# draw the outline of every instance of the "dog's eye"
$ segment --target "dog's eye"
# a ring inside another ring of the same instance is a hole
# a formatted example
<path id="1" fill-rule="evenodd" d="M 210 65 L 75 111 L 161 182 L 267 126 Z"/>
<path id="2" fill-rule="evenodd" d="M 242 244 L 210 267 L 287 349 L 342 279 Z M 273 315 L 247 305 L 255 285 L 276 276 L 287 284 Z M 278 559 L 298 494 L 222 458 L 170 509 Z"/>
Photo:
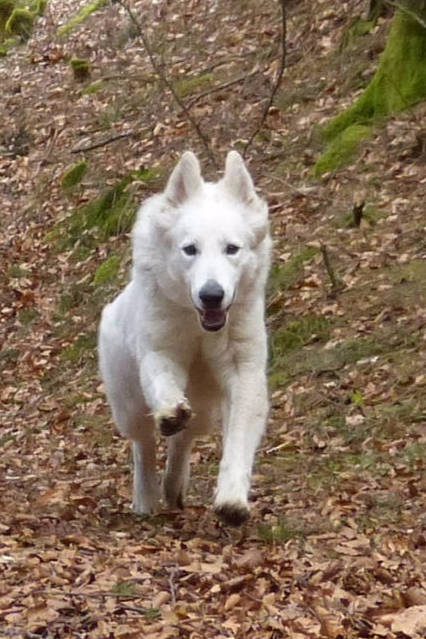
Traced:
<path id="1" fill-rule="evenodd" d="M 235 255 L 240 249 L 240 247 L 236 245 L 232 244 L 228 244 L 226 247 L 225 251 L 227 255 Z"/>
<path id="2" fill-rule="evenodd" d="M 197 249 L 195 245 L 194 244 L 190 244 L 183 247 L 182 246 L 182 250 L 186 255 L 191 256 L 192 256 L 196 255 L 197 251 Z"/>

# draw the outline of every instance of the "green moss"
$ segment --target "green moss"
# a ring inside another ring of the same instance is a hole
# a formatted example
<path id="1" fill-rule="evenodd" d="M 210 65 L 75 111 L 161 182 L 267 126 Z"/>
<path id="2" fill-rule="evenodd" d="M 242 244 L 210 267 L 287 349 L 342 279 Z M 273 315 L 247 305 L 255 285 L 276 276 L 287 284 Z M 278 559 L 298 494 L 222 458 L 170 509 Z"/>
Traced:
<path id="1" fill-rule="evenodd" d="M 32 322 L 40 317 L 39 312 L 34 308 L 26 308 L 28 309 L 23 309 L 19 312 L 18 317 L 19 322 L 25 327 L 28 327 Z"/>
<path id="2" fill-rule="evenodd" d="M 272 366 L 283 360 L 288 353 L 301 348 L 311 341 L 324 341 L 329 338 L 330 328 L 330 323 L 328 319 L 322 316 L 312 315 L 307 315 L 294 320 L 289 321 L 283 326 L 272 332 L 270 340 Z"/>
<path id="3" fill-rule="evenodd" d="M 390 466 L 385 460 L 384 456 L 372 451 L 361 451 L 356 453 L 337 452 L 311 458 L 307 478 L 309 485 L 316 488 L 329 486 L 342 481 L 342 476 L 348 479 L 362 475 L 368 474 L 374 477 L 386 476 L 389 472 Z"/>
<path id="4" fill-rule="evenodd" d="M 107 260 L 100 265 L 97 269 L 92 282 L 96 285 L 101 285 L 110 282 L 115 279 L 118 273 L 121 262 L 121 256 L 117 255 L 111 255 Z"/>
<path id="5" fill-rule="evenodd" d="M 426 260 L 417 259 L 403 265 L 395 265 L 385 270 L 386 280 L 390 282 L 393 286 L 386 292 L 386 297 L 392 304 L 401 305 L 405 308 L 415 307 L 426 304 L 426 289 L 425 285 L 426 277 Z"/>
<path id="6" fill-rule="evenodd" d="M 28 40 L 32 32 L 35 18 L 43 13 L 47 3 L 46 0 L 34 0 L 30 3 L 19 0 L 0 0 L 0 56 L 6 56 L 11 48 L 24 41 Z"/>
<path id="7" fill-rule="evenodd" d="M 135 207 L 131 200 L 129 193 L 126 190 L 130 182 L 127 177 L 119 182 L 119 184 L 108 190 L 98 198 L 78 210 L 73 217 L 74 226 L 90 229 L 96 226 L 101 232 L 105 239 L 112 235 L 118 235 L 123 232 L 128 232 L 131 228 L 134 219 Z"/>
<path id="8" fill-rule="evenodd" d="M 35 16 L 28 9 L 22 8 L 15 8 L 10 15 L 5 25 L 5 32 L 11 36 L 15 35 L 20 37 L 22 41 L 26 41 L 30 37 L 32 30 Z"/>
<path id="9" fill-rule="evenodd" d="M 376 23 L 372 20 L 364 20 L 358 17 L 358 18 L 353 24 L 350 30 L 351 36 L 356 38 L 361 37 L 367 35 L 374 27 Z"/>
<path id="10" fill-rule="evenodd" d="M 30 10 L 37 15 L 43 15 L 45 11 L 47 4 L 47 0 L 33 0 L 30 5 Z"/>
<path id="11" fill-rule="evenodd" d="M 401 266 L 395 267 L 392 275 L 395 281 L 404 282 L 417 282 L 424 283 L 426 280 L 426 261 L 423 259 L 415 259 L 407 264 Z"/>
<path id="12" fill-rule="evenodd" d="M 114 585 L 111 591 L 114 594 L 120 597 L 134 597 L 138 595 L 138 591 L 135 589 L 135 585 L 129 581 L 121 582 Z"/>
<path id="13" fill-rule="evenodd" d="M 324 129 L 323 133 L 327 140 L 333 139 L 346 128 L 355 124 L 365 124 L 404 109 L 426 98 L 426 31 L 418 22 L 403 11 L 398 11 L 395 15 L 385 49 L 380 59 L 378 68 L 372 80 L 364 92 L 352 107 L 332 120 Z"/>
<path id="14" fill-rule="evenodd" d="M 307 343 L 317 335 L 319 340 L 327 339 L 327 326 L 320 326 L 317 333 L 312 333 L 309 338 L 309 331 L 298 333 L 288 336 L 283 328 L 283 340 L 280 346 L 280 333 L 276 338 L 273 331 L 270 339 L 272 352 L 271 369 L 271 383 L 275 388 L 285 386 L 293 379 L 299 375 L 310 374 L 316 375 L 325 373 L 339 371 L 346 366 L 354 364 L 360 360 L 380 355 L 390 360 L 395 358 L 400 350 L 404 351 L 415 346 L 419 340 L 419 334 L 414 333 L 408 336 L 403 333 L 399 334 L 394 331 L 382 331 L 370 337 L 349 340 L 338 344 L 333 348 L 324 348 L 315 344 L 308 347 Z M 304 345 L 296 346 L 299 336 L 302 343 L 303 339 L 307 340 Z"/>
<path id="15" fill-rule="evenodd" d="M 104 83 L 102 80 L 98 80 L 91 83 L 82 90 L 82 95 L 90 95 L 95 94 L 101 91 L 104 87 Z"/>
<path id="16" fill-rule="evenodd" d="M 314 172 L 317 176 L 334 169 L 350 160 L 356 153 L 360 140 L 368 136 L 371 124 L 384 118 L 389 115 L 407 108 L 426 98 L 426 30 L 416 19 L 404 11 L 400 10 L 395 13 L 390 32 L 375 75 L 363 93 L 351 107 L 330 121 L 322 130 L 323 137 L 330 145 L 314 166 Z"/>
<path id="17" fill-rule="evenodd" d="M 303 522 L 299 521 L 281 518 L 277 523 L 271 524 L 260 524 L 257 531 L 260 539 L 271 544 L 284 543 L 292 539 L 302 539 L 306 537 L 308 532 Z"/>
<path id="18" fill-rule="evenodd" d="M 363 211 L 362 215 L 362 219 L 367 221 L 370 226 L 373 227 L 378 223 L 378 221 L 386 217 L 387 213 L 386 211 L 378 208 L 373 205 L 366 205 Z M 352 228 L 356 227 L 354 219 L 354 215 L 352 211 L 347 211 L 344 213 L 338 213 L 334 221 L 335 226 L 339 228 Z"/>
<path id="19" fill-rule="evenodd" d="M 90 77 L 91 71 L 91 67 L 89 61 L 85 59 L 73 57 L 70 62 L 71 67 L 74 79 L 78 81 L 83 81 Z"/>
<path id="20" fill-rule="evenodd" d="M 365 20 L 358 16 L 357 15 L 344 31 L 342 37 L 341 41 L 340 48 L 343 49 L 349 46 L 356 40 L 360 37 L 364 36 L 371 32 L 375 25 L 376 21 L 372 19 Z"/>
<path id="21" fill-rule="evenodd" d="M 379 404 L 376 408 L 377 416 L 381 418 L 384 421 L 394 421 L 398 423 L 412 423 L 423 420 L 425 416 L 423 409 L 412 397 L 411 399 L 398 401 L 395 403 L 387 403 Z"/>
<path id="22" fill-rule="evenodd" d="M 277 372 L 273 372 L 268 375 L 268 385 L 271 391 L 276 390 L 285 386 L 288 380 L 288 376 L 282 370 Z"/>
<path id="23" fill-rule="evenodd" d="M 82 179 L 88 168 L 88 164 L 86 160 L 82 161 L 74 164 L 66 169 L 62 176 L 61 183 L 62 188 L 66 190 L 70 189 L 80 183 Z"/>
<path id="24" fill-rule="evenodd" d="M 360 339 L 349 340 L 338 345 L 332 349 L 313 352 L 310 361 L 310 369 L 319 372 L 329 370 L 338 370 L 349 364 L 354 364 L 360 360 L 388 353 L 393 353 L 395 348 L 398 344 L 398 337 L 394 340 L 388 335 L 378 335 Z M 309 360 L 301 364 L 302 369 L 307 370 L 306 366 L 309 366 Z M 412 335 L 410 339 L 415 340 L 416 336 Z M 408 345 L 408 343 L 402 345 L 405 349 Z"/>
<path id="25" fill-rule="evenodd" d="M 314 167 L 314 175 L 317 177 L 327 172 L 332 171 L 341 166 L 348 163 L 355 156 L 361 141 L 369 136 L 371 130 L 369 126 L 357 124 L 352 124 L 338 134 L 329 145 L 327 149 L 319 158 Z"/>
<path id="26" fill-rule="evenodd" d="M 309 262 L 318 252 L 317 248 L 307 246 L 302 248 L 291 257 L 287 262 L 274 264 L 271 269 L 268 282 L 268 295 L 272 296 L 281 290 L 285 290 L 296 284 L 303 275 L 303 266 L 305 262 Z"/>
<path id="27" fill-rule="evenodd" d="M 80 291 L 79 287 L 73 285 L 71 288 L 71 292 L 62 293 L 59 300 L 58 311 L 61 318 L 65 315 L 72 309 L 78 307 L 83 300 L 84 296 Z"/>
<path id="28" fill-rule="evenodd" d="M 426 443 L 419 441 L 409 444 L 403 449 L 402 456 L 404 460 L 411 468 L 416 468 L 419 464 L 419 471 L 421 465 L 426 457 Z"/>
<path id="29" fill-rule="evenodd" d="M 5 27 L 8 20 L 15 8 L 15 4 L 14 0 L 0 0 L 0 35 L 5 31 Z"/>
<path id="30" fill-rule="evenodd" d="M 162 171 L 158 169 L 144 169 L 132 171 L 123 178 L 119 182 L 102 193 L 96 198 L 71 212 L 67 217 L 49 230 L 46 235 L 53 248 L 59 252 L 73 249 L 73 259 L 84 260 L 91 254 L 100 241 L 104 241 L 112 236 L 127 232 L 131 229 L 139 202 L 139 198 L 141 187 L 135 188 L 137 183 L 143 188 L 154 186 L 162 182 Z"/>
<path id="31" fill-rule="evenodd" d="M 0 369 L 5 368 L 9 365 L 13 365 L 17 363 L 19 358 L 20 353 L 19 350 L 12 348 L 7 348 L 0 351 Z"/>
<path id="32" fill-rule="evenodd" d="M 85 394 L 83 394 L 78 392 L 64 397 L 64 403 L 66 407 L 70 408 L 75 409 L 85 404 L 90 401 L 89 397 Z"/>
<path id="33" fill-rule="evenodd" d="M 106 129 L 110 129 L 114 123 L 118 122 L 123 116 L 123 111 L 126 107 L 122 98 L 123 97 L 118 96 L 110 102 L 106 104 L 105 108 L 101 109 L 98 113 L 97 120 L 101 128 Z"/>
<path id="34" fill-rule="evenodd" d="M 57 34 L 61 36 L 63 35 L 67 35 L 73 30 L 81 24 L 92 14 L 104 6 L 107 5 L 109 0 L 95 0 L 85 5 L 69 20 L 57 30 Z"/>
<path id="35" fill-rule="evenodd" d="M 308 344 L 314 342 L 323 342 L 329 339 L 330 333 L 330 323 L 328 319 L 322 316 L 312 315 L 307 315 L 297 319 L 288 321 L 282 326 L 272 331 L 270 337 L 270 366 L 269 385 L 272 390 L 286 385 L 294 373 L 294 363 L 291 363 L 293 359 L 305 362 L 310 356 L 310 352 L 303 348 Z"/>
<path id="36" fill-rule="evenodd" d="M 326 86 L 326 80 L 319 78 L 321 79 L 316 79 L 309 83 L 301 82 L 278 92 L 275 102 L 276 105 L 280 110 L 285 111 L 296 103 L 308 103 L 315 100 L 321 92 Z"/>
<path id="37" fill-rule="evenodd" d="M 72 364 L 80 364 L 89 358 L 94 358 L 94 354 L 97 342 L 97 333 L 93 331 L 84 335 L 80 335 L 73 343 L 62 351 L 61 355 L 61 359 Z"/>
<path id="38" fill-rule="evenodd" d="M 192 77 L 186 77 L 179 80 L 175 83 L 175 88 L 178 94 L 181 98 L 185 97 L 206 88 L 212 84 L 214 77 L 211 73 L 205 73 Z"/>
<path id="39" fill-rule="evenodd" d="M 157 172 L 149 170 L 132 171 L 116 185 L 106 191 L 98 198 L 76 210 L 70 220 L 70 238 L 80 237 L 81 231 L 96 227 L 100 232 L 102 238 L 106 239 L 112 235 L 116 235 L 130 231 L 134 220 L 137 205 L 127 187 L 134 181 L 138 180 L 148 183 L 157 176 Z"/>
<path id="40" fill-rule="evenodd" d="M 18 264 L 11 264 L 8 270 L 8 274 L 10 278 L 19 278 L 28 277 L 30 273 L 30 271 L 25 267 Z"/>

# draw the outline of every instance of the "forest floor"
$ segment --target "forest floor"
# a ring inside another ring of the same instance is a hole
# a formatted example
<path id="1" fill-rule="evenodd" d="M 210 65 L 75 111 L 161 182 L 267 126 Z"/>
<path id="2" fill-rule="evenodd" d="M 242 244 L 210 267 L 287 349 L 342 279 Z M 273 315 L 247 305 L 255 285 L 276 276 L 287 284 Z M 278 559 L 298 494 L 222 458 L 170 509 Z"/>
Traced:
<path id="1" fill-rule="evenodd" d="M 426 531 L 425 526 L 426 370 L 425 104 L 379 124 L 354 159 L 342 169 L 315 180 L 311 167 L 321 151 L 317 128 L 350 103 L 372 76 L 391 21 L 384 18 L 368 35 L 352 37 L 349 27 L 366 2 L 288 2 L 286 70 L 273 110 L 250 148 L 247 162 L 270 207 L 275 246 L 269 293 L 271 420 L 255 466 L 250 522 L 235 530 L 219 523 L 211 508 L 220 447 L 220 435 L 198 442 L 192 455 L 193 477 L 186 510 L 142 518 L 130 512 L 131 471 L 128 444 L 115 433 L 96 368 L 96 332 L 101 308 L 127 280 L 130 261 L 128 225 L 137 201 L 161 188 L 182 149 L 193 148 L 211 178 L 218 177 L 199 136 L 155 75 L 131 17 L 119 3 L 107 4 L 79 27 L 62 36 L 56 32 L 84 2 L 51 0 L 31 39 L 0 60 L 0 152 L 1 403 L 0 460 L 0 638 L 165 639 L 169 637 L 263 639 L 425 637 L 426 620 Z M 159 2 L 136 1 L 129 3 L 163 69 L 205 134 L 220 166 L 229 147 L 241 148 L 257 126 L 277 70 L 281 44 L 279 2 Z M 109 188 L 115 227 L 107 229 L 99 216 L 90 222 L 87 205 Z M 72 56 L 91 59 L 91 77 L 75 81 L 68 62 Z M 84 159 L 88 166 L 80 183 L 64 188 L 63 172 Z M 352 225 L 354 202 L 366 200 L 360 227 Z M 120 178 L 133 177 L 114 191 Z"/>

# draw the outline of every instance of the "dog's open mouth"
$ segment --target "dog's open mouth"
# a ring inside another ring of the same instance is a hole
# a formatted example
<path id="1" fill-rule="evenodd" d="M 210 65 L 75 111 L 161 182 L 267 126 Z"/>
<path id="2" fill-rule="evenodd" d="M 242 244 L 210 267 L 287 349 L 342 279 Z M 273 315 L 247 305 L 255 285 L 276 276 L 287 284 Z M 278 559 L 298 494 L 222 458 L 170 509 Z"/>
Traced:
<path id="1" fill-rule="evenodd" d="M 207 331 L 217 331 L 221 329 L 225 325 L 227 317 L 227 312 L 224 310 L 217 309 L 219 310 L 206 309 L 202 310 L 198 309 L 201 324 L 203 328 Z"/>

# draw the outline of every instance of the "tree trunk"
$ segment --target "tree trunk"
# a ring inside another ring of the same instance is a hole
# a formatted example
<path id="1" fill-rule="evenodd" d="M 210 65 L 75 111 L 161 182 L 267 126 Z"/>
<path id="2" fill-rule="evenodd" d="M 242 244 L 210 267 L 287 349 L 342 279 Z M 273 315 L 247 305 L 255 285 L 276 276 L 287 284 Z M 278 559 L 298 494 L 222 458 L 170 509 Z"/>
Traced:
<path id="1" fill-rule="evenodd" d="M 426 98 L 426 28 L 422 26 L 422 21 L 426 22 L 426 8 L 420 6 L 417 1 L 415 12 L 411 10 L 410 2 L 401 4 L 393 19 L 391 28 L 384 51 L 380 59 L 376 73 L 364 92 L 352 107 L 332 120 L 324 129 L 325 138 L 331 140 L 351 125 L 362 125 L 369 124 L 374 120 L 404 109 Z"/>
<path id="2" fill-rule="evenodd" d="M 367 21 L 375 23 L 379 17 L 386 15 L 392 9 L 386 2 L 386 0 L 370 0 L 367 18 Z"/>

